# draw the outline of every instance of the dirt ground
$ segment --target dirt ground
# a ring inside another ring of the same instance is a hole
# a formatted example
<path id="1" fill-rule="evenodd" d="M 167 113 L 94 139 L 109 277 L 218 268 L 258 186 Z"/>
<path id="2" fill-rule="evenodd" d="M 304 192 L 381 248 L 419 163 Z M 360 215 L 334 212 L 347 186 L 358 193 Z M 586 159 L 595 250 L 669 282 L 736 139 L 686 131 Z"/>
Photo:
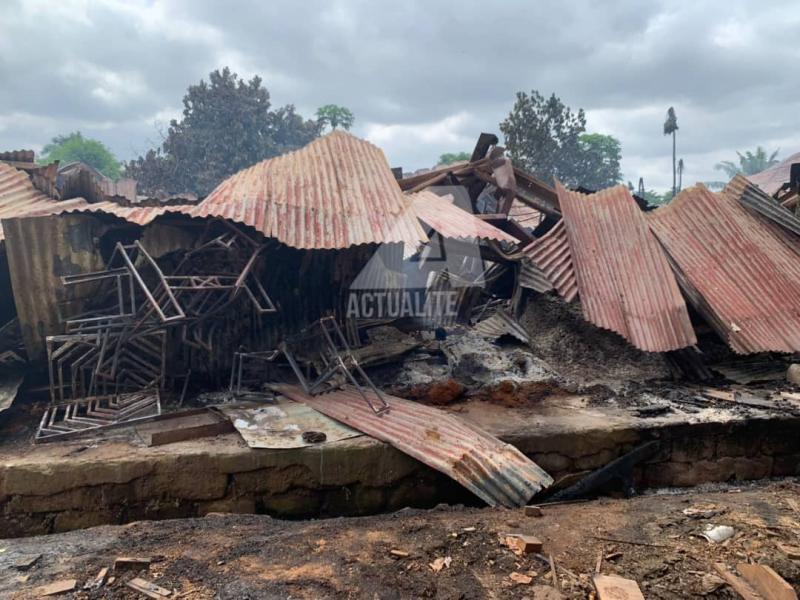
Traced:
<path id="1" fill-rule="evenodd" d="M 42 537 L 0 540 L 0 598 L 37 598 L 37 587 L 64 578 L 76 578 L 80 587 L 118 556 L 145 556 L 153 559 L 149 570 L 117 572 L 115 581 L 99 589 L 58 596 L 69 598 L 144 598 L 124 584 L 137 575 L 173 591 L 170 598 L 205 599 L 435 598 L 448 599 L 508 598 L 556 598 L 546 556 L 517 556 L 499 542 L 501 533 L 521 532 L 537 536 L 543 543 L 543 554 L 553 557 L 564 598 L 588 598 L 593 595 L 591 580 L 600 554 L 604 557 L 600 569 L 603 574 L 618 574 L 639 581 L 646 598 L 736 598 L 733 592 L 713 575 L 713 564 L 720 561 L 730 566 L 750 561 L 769 565 L 800 590 L 800 562 L 791 560 L 779 548 L 779 544 L 797 544 L 800 526 L 800 480 L 785 480 L 738 487 L 697 488 L 688 492 L 663 491 L 631 499 L 604 499 L 591 502 L 543 506 L 543 517 L 525 516 L 523 510 L 484 509 L 442 506 L 432 510 L 405 510 L 381 516 L 304 521 L 284 521 L 257 515 L 212 515 L 202 518 L 107 526 Z M 697 535 L 709 523 L 733 526 L 736 535 L 719 545 Z M 13 565 L 41 554 L 37 562 L 25 572 Z M 531 576 L 532 583 L 515 583 L 512 573 Z M 432 567 L 437 561 L 444 564 L 437 573 Z"/>

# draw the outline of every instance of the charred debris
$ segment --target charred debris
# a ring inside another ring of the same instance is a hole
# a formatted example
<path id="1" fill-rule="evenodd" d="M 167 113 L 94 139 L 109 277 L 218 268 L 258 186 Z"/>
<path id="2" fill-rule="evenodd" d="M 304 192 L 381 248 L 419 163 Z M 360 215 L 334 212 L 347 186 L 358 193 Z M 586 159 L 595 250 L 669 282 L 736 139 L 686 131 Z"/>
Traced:
<path id="1" fill-rule="evenodd" d="M 278 395 L 305 403 L 341 423 L 384 440 L 451 475 L 492 505 L 520 506 L 553 480 L 520 452 L 432 407 L 472 393 L 485 393 L 492 383 L 462 364 L 465 377 L 454 376 L 452 340 L 464 340 L 478 351 L 498 340 L 526 356 L 544 393 L 552 386 L 596 393 L 599 370 L 635 389 L 650 378 L 702 385 L 784 380 L 792 355 L 800 351 L 800 221 L 794 216 L 800 179 L 794 170 L 772 195 L 740 175 L 718 194 L 700 185 L 682 191 L 669 205 L 654 209 L 621 186 L 595 192 L 549 185 L 514 166 L 493 134 L 481 134 L 469 161 L 407 176 L 390 168 L 380 148 L 336 130 L 300 150 L 253 165 L 224 181 L 207 197 L 141 198 L 132 181 L 110 182 L 83 164 L 39 166 L 30 151 L 0 153 L 0 412 L 10 408 L 22 384 L 42 399 L 36 443 L 84 436 L 135 422 L 209 409 L 198 400 L 212 395 L 216 406 L 243 400 L 268 403 Z M 438 422 L 448 432 L 429 453 L 413 454 L 420 421 Z M 459 470 L 442 457 L 475 439 L 471 462 Z M 430 358 L 425 376 L 410 372 Z M 324 432 L 305 441 L 325 441 Z"/>

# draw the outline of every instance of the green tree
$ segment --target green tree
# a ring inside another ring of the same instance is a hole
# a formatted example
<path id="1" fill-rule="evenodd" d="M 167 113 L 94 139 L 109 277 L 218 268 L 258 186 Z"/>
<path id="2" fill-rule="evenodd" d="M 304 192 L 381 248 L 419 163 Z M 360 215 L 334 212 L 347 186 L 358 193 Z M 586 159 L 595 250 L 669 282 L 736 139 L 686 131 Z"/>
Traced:
<path id="1" fill-rule="evenodd" d="M 580 135 L 584 133 L 586 121 L 584 111 L 580 108 L 576 114 L 553 93 L 549 98 L 545 98 L 534 89 L 530 94 L 518 91 L 515 103 L 510 114 L 499 126 L 505 138 L 506 147 L 513 161 L 538 178 L 551 182 L 556 179 L 569 186 L 581 186 L 579 169 Z"/>
<path id="2" fill-rule="evenodd" d="M 623 181 L 620 166 L 622 155 L 620 142 L 613 136 L 595 133 L 590 134 L 583 134 L 579 135 L 581 165 L 580 180 L 582 186 L 594 190 L 598 190 L 613 186 Z"/>
<path id="3" fill-rule="evenodd" d="M 506 148 L 514 162 L 540 179 L 551 182 L 556 178 L 566 185 L 574 187 L 582 186 L 593 189 L 599 189 L 614 185 L 622 180 L 620 169 L 621 149 L 619 141 L 608 135 L 585 133 L 586 121 L 583 109 L 574 112 L 553 93 L 548 99 L 533 89 L 530 94 L 519 92 L 511 112 L 499 126 L 504 135 Z"/>
<path id="4" fill-rule="evenodd" d="M 675 111 L 673 107 L 670 107 L 667 112 L 667 116 L 663 126 L 663 131 L 664 135 L 672 135 L 672 171 L 673 177 L 672 196 L 674 197 L 677 192 L 677 183 L 676 178 L 677 174 L 676 157 L 676 133 L 678 129 L 677 119 Z"/>
<path id="5" fill-rule="evenodd" d="M 316 121 L 303 119 L 291 104 L 271 111 L 270 95 L 258 75 L 246 82 L 227 67 L 210 73 L 209 80 L 189 87 L 183 99 L 184 110 L 181 120 L 172 120 L 162 146 L 126 164 L 125 169 L 126 174 L 137 179 L 141 190 L 149 194 L 193 192 L 199 196 L 206 195 L 228 176 L 255 163 L 303 146 L 319 135 L 320 127 Z"/>
<path id="6" fill-rule="evenodd" d="M 80 161 L 96 169 L 110 179 L 117 180 L 121 175 L 121 164 L 101 141 L 85 137 L 78 131 L 67 135 L 60 135 L 53 138 L 51 142 L 44 146 L 39 159 L 40 163 L 45 164 L 57 161 L 63 164 Z"/>
<path id="7" fill-rule="evenodd" d="M 353 113 L 345 107 L 333 104 L 329 104 L 323 106 L 318 109 L 316 115 L 322 129 L 328 124 L 334 130 L 340 127 L 346 130 L 350 129 L 355 119 Z"/>
<path id="8" fill-rule="evenodd" d="M 471 159 L 471 154 L 467 152 L 458 152 L 456 153 L 447 153 L 441 154 L 439 158 L 438 165 L 445 166 L 459 162 L 468 161 Z"/>
<path id="9" fill-rule="evenodd" d="M 738 161 L 738 165 L 732 161 L 722 161 L 715 165 L 715 169 L 724 171 L 731 178 L 740 173 L 747 175 L 752 175 L 774 166 L 779 163 L 777 156 L 780 150 L 776 150 L 768 155 L 765 149 L 758 145 L 755 152 L 747 151 L 743 154 L 737 151 Z"/>

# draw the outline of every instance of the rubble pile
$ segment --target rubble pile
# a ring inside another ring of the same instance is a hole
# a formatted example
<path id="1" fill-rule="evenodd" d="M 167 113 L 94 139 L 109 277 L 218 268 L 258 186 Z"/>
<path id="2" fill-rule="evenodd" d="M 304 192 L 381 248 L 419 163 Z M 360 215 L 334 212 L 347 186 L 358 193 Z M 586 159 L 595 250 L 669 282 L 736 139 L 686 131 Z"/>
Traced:
<path id="1" fill-rule="evenodd" d="M 24 375 L 33 389 L 44 366 L 49 397 L 34 438 L 39 442 L 88 437 L 131 424 L 226 412 L 217 406 L 247 402 L 274 407 L 288 396 L 399 448 L 449 422 L 450 414 L 421 405 L 447 407 L 471 400 L 532 409 L 547 398 L 580 395 L 591 400 L 637 396 L 641 410 L 667 385 L 687 387 L 673 396 L 703 405 L 696 384 L 776 381 L 800 347 L 800 262 L 800 220 L 740 175 L 718 194 L 700 185 L 684 190 L 670 205 L 654 210 L 623 186 L 592 192 L 548 185 L 515 166 L 493 134 L 482 134 L 469 161 L 398 179 L 380 149 L 343 131 L 334 131 L 299 150 L 257 164 L 228 178 L 205 198 L 138 199 L 133 181 L 113 185 L 82 165 L 38 166 L 29 152 L 0 154 L 0 277 L 10 282 L 0 300 L 0 365 L 7 392 L 0 399 L 0 411 L 12 406 Z M 470 487 L 499 456 L 480 431 L 464 443 L 472 454 L 456 460 L 423 459 Z M 551 478 L 527 458 L 514 457 L 532 480 L 496 481 L 506 499 L 549 486 Z M 438 425 L 392 413 L 392 397 L 413 401 Z M 303 444 L 325 443 L 326 434 L 310 427 L 285 436 Z M 714 397 L 756 406 L 738 390 L 721 389 Z M 242 431 L 262 444 L 259 412 Z M 356 397 L 366 409 L 353 421 L 346 411 Z M 196 427 L 195 436 L 220 428 L 214 419 Z"/>
<path id="2" fill-rule="evenodd" d="M 777 187 L 773 198 L 741 175 L 716 194 L 700 184 L 682 191 L 669 205 L 654 210 L 623 186 L 593 192 L 549 185 L 515 166 L 493 134 L 481 134 L 470 160 L 402 178 L 376 146 L 336 129 L 304 148 L 254 165 L 224 181 L 206 197 L 138 198 L 134 181 L 110 182 L 82 164 L 40 166 L 27 151 L 0 154 L 0 390 L 0 419 L 20 419 L 8 431 L 28 431 L 21 415 L 36 415 L 28 441 L 52 446 L 60 461 L 45 477 L 65 488 L 42 494 L 41 462 L 26 464 L 37 476 L 0 481 L 0 523 L 56 523 L 57 528 L 130 520 L 140 511 L 161 517 L 223 511 L 349 514 L 437 497 L 430 488 L 453 486 L 476 502 L 540 517 L 548 511 L 530 501 L 571 502 L 614 490 L 630 495 L 647 482 L 749 479 L 797 472 L 796 436 L 782 435 L 800 415 L 796 353 L 800 351 L 800 220 L 786 207 L 797 207 L 797 181 Z M 642 597 L 636 581 L 601 572 L 604 562 L 618 561 L 636 541 L 617 540 L 600 550 L 593 576 L 575 574 L 556 561 L 539 538 L 510 521 L 492 552 L 507 573 L 507 587 L 537 586 L 554 598 L 564 590 Z M 710 592 L 772 577 L 769 566 L 741 564 L 735 574 L 722 564 L 702 574 L 701 587 Z M 150 560 L 120 557 L 111 578 L 105 565 L 85 590 L 109 586 L 126 563 L 147 576 Z M 451 555 L 428 551 L 415 568 L 441 576 L 460 567 Z M 150 597 L 170 597 L 173 592 L 144 577 L 124 578 L 127 588 Z M 727 427 L 753 416 L 755 435 L 739 439 Z M 548 438 L 525 437 L 519 427 L 539 428 L 553 414 Z M 713 544 L 736 535 L 728 525 L 702 533 Z M 235 435 L 217 456 L 197 442 Z M 72 577 L 40 588 L 48 594 L 75 590 Z M 473 416 L 482 411 L 502 426 L 493 433 Z M 410 550 L 386 549 L 394 562 L 411 558 Z M 103 443 L 123 454 L 103 462 Z M 165 446 L 137 462 L 128 455 Z M 173 463 L 158 463 L 175 444 Z M 776 424 L 758 419 L 774 415 L 787 421 Z M 582 434 L 569 438 L 564 422 Z M 393 489 L 379 488 L 383 475 Z M 400 457 L 383 455 L 389 445 Z"/>

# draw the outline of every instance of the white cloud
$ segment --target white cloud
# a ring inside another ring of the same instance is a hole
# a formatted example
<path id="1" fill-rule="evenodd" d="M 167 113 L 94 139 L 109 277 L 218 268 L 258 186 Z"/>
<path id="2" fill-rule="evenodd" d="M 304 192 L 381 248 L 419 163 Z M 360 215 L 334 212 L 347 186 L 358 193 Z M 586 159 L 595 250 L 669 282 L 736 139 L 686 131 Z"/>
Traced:
<path id="1" fill-rule="evenodd" d="M 428 168 L 435 165 L 440 155 L 447 152 L 471 151 L 478 134 L 474 116 L 465 111 L 430 122 L 401 124 L 367 122 L 360 130 L 361 134 L 371 142 L 383 148 L 392 165 L 402 166 L 407 172 L 422 168 Z"/>
<path id="2" fill-rule="evenodd" d="M 351 0 L 310 0 L 302 3 L 253 1 L 224 5 L 212 0 L 17 0 L 0 13 L 0 81 L 13 83 L 0 86 L 0 124 L 3 148 L 42 146 L 54 135 L 78 129 L 99 138 L 126 160 L 160 139 L 154 125 L 179 115 L 185 88 L 226 64 L 245 77 L 260 74 L 276 105 L 292 103 L 307 117 L 319 106 L 331 102 L 348 106 L 356 116 L 355 132 L 382 146 L 391 163 L 410 169 L 432 166 L 442 152 L 471 151 L 480 131 L 498 132 L 498 124 L 510 110 L 517 90 L 555 92 L 568 106 L 587 110 L 589 130 L 614 135 L 622 141 L 624 176 L 634 181 L 644 175 L 647 186 L 662 190 L 671 185 L 671 144 L 661 131 L 666 109 L 673 104 L 679 116 L 678 152 L 687 165 L 686 180 L 718 177 L 712 166 L 721 159 L 735 159 L 735 150 L 781 147 L 783 157 L 800 148 L 800 135 L 794 126 L 799 83 L 792 77 L 799 53 L 790 41 L 800 21 L 792 0 L 757 5 L 743 0 L 684 1 L 643 3 L 636 0 L 610 0 L 605 3 L 509 0 L 487 10 L 484 2 L 465 0 L 458 4 L 412 0 L 391 4 Z"/>
<path id="3" fill-rule="evenodd" d="M 79 60 L 67 62 L 60 67 L 60 74 L 66 84 L 72 86 L 80 86 L 86 89 L 90 95 L 108 104 L 118 104 L 124 100 L 129 101 L 145 94 L 148 89 L 142 74 L 134 71 L 124 70 L 114 70 L 97 65 L 87 61 Z"/>
<path id="4" fill-rule="evenodd" d="M 462 132 L 465 125 L 471 120 L 469 112 L 463 111 L 454 115 L 448 116 L 438 121 L 424 123 L 408 124 L 367 123 L 365 127 L 367 139 L 379 145 L 384 144 L 401 143 L 411 141 L 426 143 L 443 143 L 456 144 L 465 142 L 465 138 Z"/>
<path id="5" fill-rule="evenodd" d="M 712 30 L 711 39 L 714 44 L 724 49 L 745 48 L 755 41 L 752 28 L 748 23 L 737 20 L 728 20 L 719 24 Z"/>

